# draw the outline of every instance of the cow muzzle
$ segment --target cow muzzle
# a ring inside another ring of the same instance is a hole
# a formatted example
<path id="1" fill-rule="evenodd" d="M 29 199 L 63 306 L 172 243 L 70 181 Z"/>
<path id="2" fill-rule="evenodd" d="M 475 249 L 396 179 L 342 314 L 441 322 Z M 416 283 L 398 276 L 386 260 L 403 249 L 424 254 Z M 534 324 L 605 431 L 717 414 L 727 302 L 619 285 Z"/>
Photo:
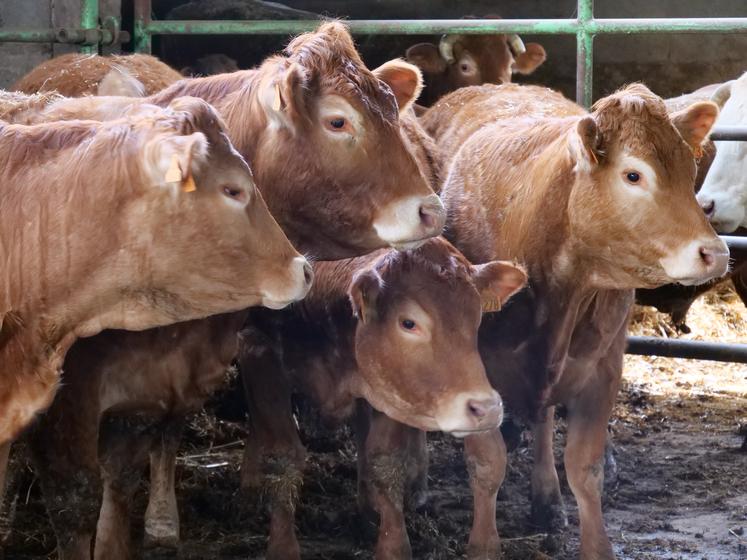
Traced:
<path id="1" fill-rule="evenodd" d="M 729 250 L 724 241 L 714 236 L 689 242 L 678 250 L 660 260 L 660 264 L 671 281 L 685 285 L 698 285 L 713 279 L 722 277 L 727 273 L 729 262 Z"/>
<path id="2" fill-rule="evenodd" d="M 424 197 L 415 196 L 393 202 L 382 210 L 376 217 L 373 226 L 379 238 L 387 245 L 399 250 L 415 249 L 428 239 L 440 234 L 445 223 L 446 213 L 440 198 L 435 193 Z"/>
<path id="3" fill-rule="evenodd" d="M 458 437 L 463 437 L 469 434 L 491 430 L 498 428 L 503 420 L 503 402 L 496 391 L 491 390 L 487 392 L 468 392 L 460 393 L 445 403 L 440 412 L 436 417 L 436 422 L 440 430 L 450 433 Z"/>
<path id="4" fill-rule="evenodd" d="M 298 256 L 293 258 L 289 267 L 288 276 L 288 280 L 284 286 L 273 283 L 271 288 L 262 291 L 262 306 L 272 309 L 281 309 L 294 302 L 303 299 L 307 294 L 311 287 L 314 275 L 312 267 L 304 257 Z"/>

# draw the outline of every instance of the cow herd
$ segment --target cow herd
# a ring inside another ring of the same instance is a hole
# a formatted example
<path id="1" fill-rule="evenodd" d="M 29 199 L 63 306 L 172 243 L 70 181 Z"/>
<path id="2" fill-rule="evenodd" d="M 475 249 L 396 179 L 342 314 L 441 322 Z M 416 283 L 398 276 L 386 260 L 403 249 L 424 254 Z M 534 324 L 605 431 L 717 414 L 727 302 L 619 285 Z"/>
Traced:
<path id="1" fill-rule="evenodd" d="M 579 509 L 581 559 L 614 559 L 601 508 L 607 426 L 620 383 L 628 320 L 636 289 L 699 285 L 727 274 L 730 253 L 709 222 L 729 231 L 745 224 L 744 153 L 707 139 L 723 105 L 728 124 L 744 123 L 747 77 L 678 103 L 666 102 L 638 83 L 599 100 L 589 112 L 548 88 L 508 84 L 512 72 L 529 73 L 545 60 L 544 48 L 515 37 L 444 37 L 439 45 L 423 43 L 372 71 L 364 65 L 344 24 L 330 20 L 253 69 L 186 79 L 152 56 L 60 57 L 38 67 L 0 98 L 0 492 L 4 485 L 9 447 L 17 437 L 28 441 L 62 559 L 124 559 L 135 555 L 130 536 L 131 505 L 144 468 L 150 462 L 150 491 L 144 539 L 171 547 L 180 540 L 174 470 L 184 421 L 223 383 L 230 364 L 237 364 L 245 390 L 250 428 L 241 471 L 242 487 L 263 489 L 271 506 L 267 559 L 300 558 L 294 520 L 306 455 L 290 403 L 293 393 L 302 393 L 329 419 L 353 423 L 358 451 L 359 505 L 379 515 L 376 559 L 410 559 L 404 505 L 425 501 L 428 466 L 425 432 L 437 430 L 462 438 L 474 508 L 466 557 L 485 560 L 501 556 L 495 504 L 509 458 L 500 428 L 506 410 L 532 427 L 534 460 L 530 489 L 532 522 L 543 532 L 563 532 L 565 517 L 553 452 L 555 406 L 567 409 L 566 475 Z"/>

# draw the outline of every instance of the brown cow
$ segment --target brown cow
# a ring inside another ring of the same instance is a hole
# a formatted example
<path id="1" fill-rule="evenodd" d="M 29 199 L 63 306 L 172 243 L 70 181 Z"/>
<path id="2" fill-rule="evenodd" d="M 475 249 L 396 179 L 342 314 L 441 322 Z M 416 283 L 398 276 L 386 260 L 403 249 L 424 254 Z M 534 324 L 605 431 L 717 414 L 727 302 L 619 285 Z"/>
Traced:
<path id="1" fill-rule="evenodd" d="M 250 161 L 269 206 L 274 207 L 281 224 L 304 250 L 329 259 L 349 254 L 361 254 L 387 244 L 402 246 L 416 245 L 439 232 L 444 221 L 443 206 L 430 189 L 425 177 L 432 172 L 415 159 L 418 126 L 403 127 L 398 108 L 406 112 L 421 88 L 418 69 L 399 61 L 389 62 L 372 73 L 363 66 L 343 25 L 327 22 L 318 31 L 295 38 L 283 56 L 272 57 L 257 70 L 202 79 L 184 80 L 161 95 L 141 100 L 121 98 L 82 98 L 55 103 L 36 118 L 104 117 L 127 109 L 148 111 L 150 103 L 167 103 L 170 98 L 186 90 L 216 102 L 237 145 Z M 160 333 L 118 333 L 119 346 L 128 348 L 126 355 L 116 353 L 117 343 L 101 343 L 113 362 L 137 361 L 153 382 L 153 389 L 126 388 L 131 376 L 121 376 L 123 401 L 117 406 L 128 411 L 151 408 L 141 395 L 152 397 L 151 404 L 167 404 L 154 418 L 160 424 L 196 405 L 220 379 L 231 358 L 223 348 L 235 345 L 240 318 L 211 321 L 209 330 L 203 325 L 173 326 Z M 64 474 L 76 470 L 77 458 L 95 445 L 99 417 L 107 402 L 93 389 L 88 400 L 76 397 L 71 383 L 72 395 L 56 402 L 42 430 L 54 430 L 56 417 L 82 417 L 87 420 L 73 423 L 59 453 L 41 466 L 48 475 L 44 488 L 62 553 L 84 558 L 94 529 L 100 493 L 86 490 L 89 480 L 99 480 L 89 461 L 83 468 L 94 476 L 71 477 Z M 168 469 L 155 469 L 156 479 L 145 534 L 159 542 L 179 539 L 175 497 L 161 481 L 168 481 Z M 120 523 L 109 523 L 97 532 L 97 554 L 112 555 L 127 548 Z M 74 352 L 64 368 L 69 372 L 86 367 L 81 365 L 103 351 L 88 345 L 89 351 Z M 119 505 L 127 491 L 113 501 L 109 491 L 103 511 L 123 511 Z M 157 442 L 164 442 L 166 458 L 155 464 L 169 464 L 173 439 L 159 437 Z M 184 367 L 182 375 L 192 377 L 188 384 L 173 373 L 174 363 Z M 76 516 L 54 504 L 77 503 Z M 170 387 L 172 398 L 162 400 L 163 387 Z M 110 471 L 118 461 L 103 457 Z M 162 343 L 173 338 L 181 341 L 177 347 Z M 38 436 L 40 442 L 55 438 L 51 433 Z M 74 498 L 77 492 L 88 501 Z"/>
<path id="2" fill-rule="evenodd" d="M 717 115 L 717 107 L 709 102 L 697 103 L 670 118 L 662 101 L 641 85 L 630 86 L 598 102 L 590 114 L 577 107 L 574 115 L 567 100 L 543 88 L 508 85 L 470 88 L 448 95 L 424 116 L 424 126 L 438 142 L 456 151 L 442 193 L 448 209 L 447 233 L 454 243 L 474 263 L 509 258 L 526 264 L 530 288 L 517 295 L 503 314 L 485 319 L 480 330 L 480 351 L 491 382 L 503 397 L 508 410 L 533 422 L 535 467 L 532 476 L 532 514 L 540 530 L 557 531 L 565 522 L 553 453 L 553 413 L 556 404 L 567 406 L 566 474 L 580 511 L 581 558 L 599 560 L 615 557 L 603 524 L 600 496 L 606 429 L 621 376 L 627 321 L 635 287 L 654 287 L 669 282 L 696 284 L 725 273 L 729 250 L 711 229 L 693 196 L 695 169 L 693 153 L 702 143 Z M 505 473 L 506 451 L 500 432 L 466 437 L 465 448 L 475 500 L 475 517 L 468 547 L 469 558 L 493 558 L 499 551 L 499 541 L 493 513 L 497 491 Z M 473 132 L 454 143 L 447 137 L 469 127 Z M 555 107 L 563 117 L 548 117 Z"/>
<path id="3" fill-rule="evenodd" d="M 356 399 L 364 399 L 378 411 L 364 442 L 369 454 L 361 472 L 370 493 L 369 498 L 381 517 L 377 558 L 397 558 L 410 549 L 401 506 L 406 487 L 417 473 L 408 472 L 406 452 L 409 437 L 420 438 L 416 430 L 441 430 L 461 435 L 497 428 L 503 415 L 499 397 L 490 388 L 476 347 L 482 307 L 497 308 L 525 284 L 526 276 L 522 269 L 504 262 L 491 262 L 474 268 L 447 241 L 436 238 L 415 251 L 403 253 L 389 250 L 347 261 L 315 263 L 316 282 L 308 299 L 288 313 L 259 316 L 247 337 L 249 341 L 239 361 L 249 404 L 252 436 L 246 442 L 241 484 L 267 492 L 271 517 L 267 559 L 297 559 L 300 553 L 294 527 L 294 513 L 303 471 L 305 451 L 299 439 L 289 400 L 293 389 L 307 395 L 326 418 L 341 421 L 353 415 Z"/>
<path id="4" fill-rule="evenodd" d="M 438 45 L 431 43 L 421 43 L 414 45 L 408 49 L 405 56 L 407 60 L 420 68 L 424 75 L 425 87 L 418 103 L 429 107 L 444 95 L 459 88 L 487 83 L 498 84 L 511 82 L 513 73 L 532 74 L 546 59 L 546 51 L 539 43 L 529 43 L 525 45 L 518 35 L 444 35 Z M 486 16 L 491 19 L 499 19 L 499 16 Z"/>
<path id="5" fill-rule="evenodd" d="M 0 207 L 0 254 L 4 267 L 0 304 L 0 444 L 8 441 L 53 399 L 64 355 L 77 337 L 91 336 L 106 328 L 143 329 L 263 303 L 279 306 L 303 297 L 309 286 L 308 264 L 290 245 L 256 191 L 247 166 L 229 144 L 218 115 L 203 100 L 182 99 L 149 118 L 103 123 L 83 121 L 32 126 L 0 125 L 0 184 L 3 203 Z"/>
<path id="6" fill-rule="evenodd" d="M 63 96 L 74 97 L 89 95 L 129 95 L 133 96 L 150 95 L 160 91 L 182 78 L 178 72 L 151 55 L 139 54 L 101 56 L 70 53 L 43 62 L 13 84 L 10 89 L 24 93 L 51 92 L 55 91 Z"/>

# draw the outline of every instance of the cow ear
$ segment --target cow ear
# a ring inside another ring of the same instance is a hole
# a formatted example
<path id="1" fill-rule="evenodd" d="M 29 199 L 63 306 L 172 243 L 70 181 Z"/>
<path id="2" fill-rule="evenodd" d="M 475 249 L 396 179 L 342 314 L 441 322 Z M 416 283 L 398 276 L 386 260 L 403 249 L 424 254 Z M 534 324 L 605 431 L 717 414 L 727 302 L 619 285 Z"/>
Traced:
<path id="1" fill-rule="evenodd" d="M 527 275 L 523 268 L 507 261 L 493 261 L 485 264 L 473 266 L 472 271 L 473 281 L 481 297 L 483 312 L 490 312 L 499 310 L 508 299 L 526 285 Z"/>
<path id="2" fill-rule="evenodd" d="M 702 143 L 706 138 L 718 116 L 719 110 L 717 105 L 710 101 L 704 101 L 695 103 L 686 109 L 673 114 L 671 120 L 684 140 L 694 149 L 699 149 Z"/>
<path id="3" fill-rule="evenodd" d="M 115 66 L 106 74 L 97 87 L 97 96 L 145 97 L 145 86 L 126 69 Z"/>
<path id="4" fill-rule="evenodd" d="M 577 124 L 575 137 L 572 145 L 576 161 L 583 167 L 590 169 L 598 164 L 603 154 L 603 140 L 595 119 L 589 115 L 581 119 Z"/>
<path id="5" fill-rule="evenodd" d="M 150 141 L 144 146 L 145 164 L 146 170 L 155 185 L 177 185 L 182 191 L 189 192 L 194 191 L 197 187 L 194 181 L 194 175 L 207 159 L 209 144 L 207 139 L 203 133 L 197 132 L 189 135 L 175 136 Z"/>
<path id="6" fill-rule="evenodd" d="M 295 130 L 297 126 L 307 122 L 309 118 L 304 97 L 305 84 L 307 80 L 305 70 L 299 65 L 295 63 L 289 63 L 270 79 L 265 80 L 260 87 L 259 98 L 263 109 L 269 121 L 279 126 Z"/>
<path id="7" fill-rule="evenodd" d="M 381 278 L 374 270 L 366 270 L 355 275 L 351 284 L 349 291 L 349 295 L 354 315 L 365 323 L 371 321 L 376 315 L 376 301 L 381 288 Z"/>
<path id="8" fill-rule="evenodd" d="M 718 105 L 719 109 L 723 109 L 725 104 L 731 96 L 732 87 L 734 80 L 732 80 L 725 83 L 721 84 L 711 96 L 711 100 Z"/>
<path id="9" fill-rule="evenodd" d="M 530 74 L 535 71 L 538 67 L 544 63 L 547 57 L 545 49 L 539 43 L 527 43 L 525 46 L 526 51 L 515 57 L 515 58 L 512 68 L 513 73 Z"/>
<path id="10" fill-rule="evenodd" d="M 400 112 L 402 112 L 410 106 L 419 96 L 423 86 L 421 70 L 416 66 L 400 59 L 396 59 L 387 62 L 373 71 L 373 74 L 379 79 L 388 84 L 395 96 Z"/>
<path id="11" fill-rule="evenodd" d="M 441 56 L 437 46 L 431 43 L 421 43 L 412 46 L 407 49 L 405 56 L 407 61 L 419 67 L 424 73 L 433 74 L 441 74 L 447 69 L 447 63 Z"/>

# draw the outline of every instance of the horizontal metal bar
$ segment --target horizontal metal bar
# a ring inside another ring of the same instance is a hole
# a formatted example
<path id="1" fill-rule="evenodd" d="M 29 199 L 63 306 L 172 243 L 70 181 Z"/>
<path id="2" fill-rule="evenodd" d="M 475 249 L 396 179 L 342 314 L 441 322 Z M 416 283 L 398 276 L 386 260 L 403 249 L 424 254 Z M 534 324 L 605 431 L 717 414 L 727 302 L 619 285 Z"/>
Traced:
<path id="1" fill-rule="evenodd" d="M 716 141 L 747 141 L 747 126 L 718 126 L 712 130 L 709 136 L 710 139 Z"/>
<path id="2" fill-rule="evenodd" d="M 747 237 L 735 236 L 723 235 L 719 237 L 727 244 L 730 249 L 747 250 Z"/>
<path id="3" fill-rule="evenodd" d="M 61 28 L 59 29 L 20 29 L 0 30 L 0 42 L 45 43 L 88 44 L 96 44 L 100 42 L 104 44 L 110 44 L 115 40 L 111 30 L 101 29 Z"/>
<path id="4" fill-rule="evenodd" d="M 747 18 L 654 18 L 630 19 L 594 19 L 583 22 L 573 19 L 511 19 L 499 20 L 492 19 L 478 20 L 453 19 L 411 20 L 352 20 L 344 21 L 354 34 L 431 34 L 452 33 L 475 34 L 515 33 L 532 34 L 576 34 L 580 32 L 592 34 L 685 33 L 730 33 L 747 31 Z M 159 20 L 147 22 L 143 27 L 143 32 L 151 35 L 216 34 L 293 34 L 311 30 L 319 25 L 319 20 Z"/>
<path id="5" fill-rule="evenodd" d="M 731 344 L 692 340 L 670 339 L 654 337 L 630 336 L 628 342 L 627 353 L 637 355 L 653 355 L 665 357 L 673 357 L 728 362 L 747 363 L 747 344 Z"/>

